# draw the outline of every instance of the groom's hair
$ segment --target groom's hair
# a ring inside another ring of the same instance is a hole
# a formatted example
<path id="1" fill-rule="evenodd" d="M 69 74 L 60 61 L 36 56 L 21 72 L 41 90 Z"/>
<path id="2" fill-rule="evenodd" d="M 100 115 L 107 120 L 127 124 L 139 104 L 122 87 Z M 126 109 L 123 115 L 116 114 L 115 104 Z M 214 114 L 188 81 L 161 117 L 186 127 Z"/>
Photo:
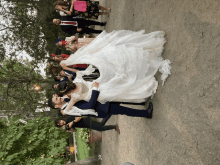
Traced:
<path id="1" fill-rule="evenodd" d="M 53 103 L 52 98 L 51 96 L 48 100 L 48 106 L 53 109 L 58 109 L 56 108 L 55 107 L 55 103 Z"/>

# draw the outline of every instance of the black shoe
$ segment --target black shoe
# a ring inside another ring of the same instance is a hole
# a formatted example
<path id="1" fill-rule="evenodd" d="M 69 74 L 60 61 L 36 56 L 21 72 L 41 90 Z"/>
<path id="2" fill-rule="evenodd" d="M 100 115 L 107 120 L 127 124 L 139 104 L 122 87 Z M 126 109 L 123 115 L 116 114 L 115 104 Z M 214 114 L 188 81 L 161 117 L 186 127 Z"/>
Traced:
<path id="1" fill-rule="evenodd" d="M 152 118 L 153 110 L 153 105 L 151 101 L 149 104 L 148 110 L 147 108 L 148 114 L 146 117 L 147 118 Z"/>
<path id="2" fill-rule="evenodd" d="M 102 21 L 101 26 L 105 26 L 107 23 L 108 22 L 103 22 Z"/>

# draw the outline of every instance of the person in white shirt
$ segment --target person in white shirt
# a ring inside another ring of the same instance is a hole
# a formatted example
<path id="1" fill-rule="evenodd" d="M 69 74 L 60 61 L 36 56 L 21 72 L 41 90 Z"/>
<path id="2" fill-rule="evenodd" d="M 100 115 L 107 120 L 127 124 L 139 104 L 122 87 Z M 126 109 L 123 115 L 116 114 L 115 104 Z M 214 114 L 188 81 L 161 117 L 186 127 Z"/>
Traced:
<path id="1" fill-rule="evenodd" d="M 95 30 L 87 27 L 91 25 L 96 25 L 105 26 L 106 24 L 106 22 L 99 22 L 95 21 L 87 20 L 81 18 L 77 18 L 66 16 L 61 16 L 61 19 L 53 19 L 53 23 L 56 25 L 60 25 L 62 31 L 69 34 L 70 35 L 75 35 L 77 33 L 82 33 L 80 34 L 87 33 L 100 33 L 103 31 L 101 30 Z"/>

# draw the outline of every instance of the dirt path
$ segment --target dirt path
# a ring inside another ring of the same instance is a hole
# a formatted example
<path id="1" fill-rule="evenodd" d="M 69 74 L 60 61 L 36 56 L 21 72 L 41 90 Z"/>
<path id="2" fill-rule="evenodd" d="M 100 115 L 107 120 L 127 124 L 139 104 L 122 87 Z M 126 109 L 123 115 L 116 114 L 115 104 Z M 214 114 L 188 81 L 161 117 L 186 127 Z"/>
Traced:
<path id="1" fill-rule="evenodd" d="M 204 165 L 220 165 L 220 98 L 219 96 L 220 90 L 219 86 L 220 76 L 220 0 L 100 0 L 101 5 L 112 8 L 110 17 L 102 16 L 101 21 L 108 20 L 105 29 L 109 32 L 122 29 L 137 31 L 143 29 L 148 33 L 153 31 L 162 30 L 166 32 L 166 36 L 167 42 L 165 46 L 163 57 L 172 61 L 172 74 L 166 81 L 164 86 L 161 86 L 160 73 L 156 76 L 159 81 L 159 86 L 156 94 L 153 99 L 154 109 L 154 115 L 152 120 L 122 116 L 115 116 L 110 119 L 107 124 L 118 123 L 121 131 L 120 136 L 114 131 L 108 131 L 103 133 L 102 152 L 102 165 L 119 165 L 127 161 L 137 165 L 177 165 L 181 164 Z"/>

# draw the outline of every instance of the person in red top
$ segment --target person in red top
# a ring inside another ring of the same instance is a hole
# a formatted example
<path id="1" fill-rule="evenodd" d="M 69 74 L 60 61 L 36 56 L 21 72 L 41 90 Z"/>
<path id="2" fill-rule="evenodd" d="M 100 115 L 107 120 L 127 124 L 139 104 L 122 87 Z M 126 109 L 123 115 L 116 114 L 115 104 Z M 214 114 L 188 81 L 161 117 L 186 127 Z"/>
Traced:
<path id="1" fill-rule="evenodd" d="M 62 62 L 60 61 L 65 60 L 71 55 L 64 54 L 58 55 L 57 55 L 53 54 L 51 55 L 53 60 L 56 61 Z M 84 69 L 88 67 L 88 65 L 86 64 L 76 64 L 74 65 L 68 66 L 72 68 L 72 67 L 77 68 L 84 68 Z"/>
<path id="2" fill-rule="evenodd" d="M 70 55 L 65 54 L 57 55 L 53 54 L 51 55 L 53 60 L 55 61 L 59 61 L 66 60 Z"/>

